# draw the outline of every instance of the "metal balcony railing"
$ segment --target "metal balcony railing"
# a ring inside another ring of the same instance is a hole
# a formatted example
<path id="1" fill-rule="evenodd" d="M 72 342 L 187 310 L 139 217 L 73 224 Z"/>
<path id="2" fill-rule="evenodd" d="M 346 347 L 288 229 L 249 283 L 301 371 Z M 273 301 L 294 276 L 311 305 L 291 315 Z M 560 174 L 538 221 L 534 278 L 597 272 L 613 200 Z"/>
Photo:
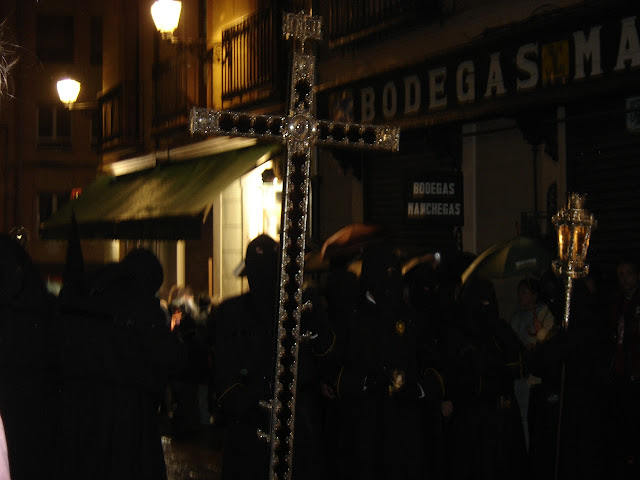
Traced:
<path id="1" fill-rule="evenodd" d="M 436 0 L 351 0 L 347 2 L 343 0 L 329 0 L 328 5 L 328 12 L 322 14 L 326 16 L 325 23 L 326 35 L 328 39 L 330 48 L 342 47 L 400 27 L 421 23 L 430 23 L 441 17 L 441 13 Z"/>
<path id="2" fill-rule="evenodd" d="M 205 105 L 206 101 L 204 98 L 206 90 L 204 79 L 204 65 L 203 46 L 196 46 L 192 48 L 177 45 L 173 55 L 154 64 L 153 69 L 154 101 L 153 123 L 154 129 L 164 130 L 169 128 L 186 126 L 191 107 Z"/>
<path id="3" fill-rule="evenodd" d="M 108 91 L 101 94 L 98 99 L 99 108 L 102 116 L 102 126 L 101 137 L 98 143 L 101 151 L 106 151 L 121 147 L 129 147 L 139 144 L 138 125 L 138 114 L 137 89 L 133 86 L 129 86 L 121 84 L 116 87 Z"/>
<path id="4" fill-rule="evenodd" d="M 268 8 L 257 12 L 222 32 L 222 100 L 228 104 L 224 107 L 239 103 L 246 103 L 276 96 L 281 94 L 288 78 L 284 72 L 286 48 L 282 38 L 281 15 L 278 9 Z"/>

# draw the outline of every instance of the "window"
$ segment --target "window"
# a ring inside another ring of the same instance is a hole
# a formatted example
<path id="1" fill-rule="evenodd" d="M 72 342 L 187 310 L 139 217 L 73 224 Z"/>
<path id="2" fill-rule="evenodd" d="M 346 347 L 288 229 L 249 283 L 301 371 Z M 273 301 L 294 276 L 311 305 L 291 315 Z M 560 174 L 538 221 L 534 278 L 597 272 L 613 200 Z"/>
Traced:
<path id="1" fill-rule="evenodd" d="M 70 200 L 71 196 L 71 191 L 66 191 L 62 192 L 43 192 L 39 193 L 37 198 L 38 210 L 38 224 L 47 220 Z"/>
<path id="2" fill-rule="evenodd" d="M 62 106 L 39 106 L 37 114 L 37 140 L 38 146 L 71 146 L 71 111 Z"/>
<path id="3" fill-rule="evenodd" d="M 37 40 L 36 47 L 39 60 L 46 62 L 74 63 L 74 18 L 70 16 L 38 15 L 37 20 Z"/>

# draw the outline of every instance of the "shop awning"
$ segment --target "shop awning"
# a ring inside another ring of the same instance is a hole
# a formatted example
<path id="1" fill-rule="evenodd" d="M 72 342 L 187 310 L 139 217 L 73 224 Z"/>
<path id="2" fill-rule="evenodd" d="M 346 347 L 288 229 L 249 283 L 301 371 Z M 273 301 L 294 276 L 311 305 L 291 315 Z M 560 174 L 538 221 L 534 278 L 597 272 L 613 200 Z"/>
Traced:
<path id="1" fill-rule="evenodd" d="M 80 197 L 71 201 L 40 226 L 41 237 L 45 239 L 68 239 L 72 213 L 76 216 L 80 238 L 131 239 L 184 239 L 200 237 L 205 214 L 216 196 L 234 180 L 269 158 L 275 153 L 279 145 L 260 145 L 200 157 L 195 159 L 172 163 L 162 163 L 154 168 L 119 176 L 105 174 L 100 176 L 84 190 Z"/>

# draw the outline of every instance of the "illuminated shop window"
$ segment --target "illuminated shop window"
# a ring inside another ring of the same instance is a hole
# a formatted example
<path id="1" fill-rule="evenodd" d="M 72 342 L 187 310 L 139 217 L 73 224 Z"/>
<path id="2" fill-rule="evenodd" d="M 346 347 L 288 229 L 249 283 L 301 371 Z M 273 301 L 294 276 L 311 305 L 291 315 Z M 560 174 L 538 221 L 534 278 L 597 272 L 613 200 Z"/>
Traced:
<path id="1" fill-rule="evenodd" d="M 261 234 L 267 234 L 279 242 L 280 234 L 281 206 L 282 202 L 282 179 L 276 177 L 273 168 L 273 164 L 270 160 L 249 173 L 242 178 L 243 201 L 244 207 L 245 240 L 250 240 Z"/>

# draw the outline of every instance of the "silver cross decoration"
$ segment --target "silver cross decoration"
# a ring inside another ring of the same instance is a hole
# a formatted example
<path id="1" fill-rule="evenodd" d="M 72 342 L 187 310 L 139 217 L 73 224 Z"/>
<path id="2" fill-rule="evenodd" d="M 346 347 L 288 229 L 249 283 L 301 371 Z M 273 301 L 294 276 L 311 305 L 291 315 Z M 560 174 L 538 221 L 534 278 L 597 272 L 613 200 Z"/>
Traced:
<path id="1" fill-rule="evenodd" d="M 307 15 L 303 12 L 298 14 L 285 13 L 283 19 L 283 33 L 286 38 L 294 37 L 294 46 L 288 116 L 256 115 L 227 111 L 215 111 L 196 107 L 192 109 L 190 119 L 191 133 L 252 137 L 281 141 L 286 147 L 286 157 L 280 250 L 280 278 L 273 398 L 266 406 L 271 412 L 270 435 L 257 432 L 270 442 L 270 480 L 291 480 L 299 345 L 301 340 L 300 324 L 303 308 L 302 302 L 305 246 L 307 222 L 310 162 L 313 148 L 318 145 L 374 149 L 399 150 L 399 127 L 351 124 L 315 119 L 315 54 L 305 51 L 305 40 L 321 40 L 321 18 Z"/>

